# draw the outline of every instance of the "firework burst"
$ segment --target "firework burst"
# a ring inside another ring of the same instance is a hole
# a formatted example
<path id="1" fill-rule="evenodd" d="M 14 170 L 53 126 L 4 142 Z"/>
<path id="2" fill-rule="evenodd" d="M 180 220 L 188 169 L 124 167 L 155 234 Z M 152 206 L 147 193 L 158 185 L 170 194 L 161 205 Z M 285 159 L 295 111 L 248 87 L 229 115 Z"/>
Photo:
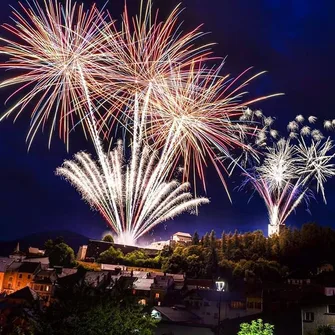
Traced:
<path id="1" fill-rule="evenodd" d="M 188 191 L 191 186 L 187 183 L 180 183 L 176 181 L 167 181 L 168 159 L 164 156 L 160 156 L 148 146 L 143 144 L 142 137 L 144 126 L 143 121 L 146 119 L 135 117 L 135 123 L 130 162 L 126 164 L 121 140 L 115 149 L 108 154 L 100 152 L 99 158 L 96 162 L 87 154 L 83 152 L 76 154 L 74 160 L 68 160 L 64 162 L 63 166 L 57 169 L 56 173 L 72 183 L 87 202 L 102 215 L 109 225 L 117 234 L 119 243 L 134 245 L 137 239 L 157 225 L 186 211 L 190 211 L 198 206 L 210 202 L 205 198 L 193 198 Z"/>
<path id="2" fill-rule="evenodd" d="M 1 38 L 6 45 L 0 47 L 0 53 L 9 56 L 9 61 L 0 65 L 2 68 L 19 71 L 17 75 L 1 82 L 0 87 L 5 87 L 15 85 L 20 86 L 10 97 L 22 94 L 18 101 L 3 115 L 1 119 L 15 113 L 18 117 L 29 105 L 33 106 L 30 130 L 27 137 L 30 145 L 38 129 L 50 126 L 49 145 L 55 128 L 59 128 L 59 136 L 68 143 L 70 131 L 77 121 L 85 118 L 92 107 L 91 101 L 87 100 L 87 92 L 93 92 L 89 100 L 94 100 L 96 95 L 101 94 L 101 86 L 95 77 L 102 76 L 105 71 L 102 60 L 105 54 L 103 30 L 108 30 L 108 25 L 104 18 L 104 14 L 98 11 L 94 6 L 88 11 L 84 11 L 83 6 L 74 5 L 71 0 L 67 0 L 63 6 L 56 1 L 44 1 L 42 6 L 36 2 L 26 8 L 21 4 L 21 13 L 17 10 L 13 11 L 13 25 L 6 24 L 2 26 L 14 36 L 12 40 Z"/>
<path id="3" fill-rule="evenodd" d="M 264 201 L 268 210 L 270 231 L 275 232 L 279 232 L 279 228 L 284 225 L 289 215 L 304 201 L 308 204 L 308 200 L 314 196 L 312 188 L 316 187 L 316 191 L 321 193 L 324 201 L 326 204 L 324 185 L 328 179 L 335 175 L 335 167 L 333 160 L 335 156 L 333 143 L 329 137 L 325 138 L 321 132 L 317 129 L 310 129 L 310 127 L 303 124 L 304 120 L 303 116 L 299 115 L 295 121 L 291 121 L 288 126 L 290 133 L 288 138 L 282 138 L 278 141 L 265 147 L 265 151 L 261 160 L 257 162 L 253 161 L 253 167 L 245 170 L 244 174 L 246 177 L 243 187 L 250 183 Z M 310 123 L 315 123 L 315 118 L 308 118 Z M 291 137 L 292 131 L 295 135 Z"/>

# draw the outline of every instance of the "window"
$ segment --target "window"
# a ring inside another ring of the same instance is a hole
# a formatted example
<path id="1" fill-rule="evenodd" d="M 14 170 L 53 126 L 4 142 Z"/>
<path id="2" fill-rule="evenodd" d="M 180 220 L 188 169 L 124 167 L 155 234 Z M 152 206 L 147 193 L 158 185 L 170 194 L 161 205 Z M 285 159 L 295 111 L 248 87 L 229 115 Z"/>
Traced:
<path id="1" fill-rule="evenodd" d="M 159 299 L 160 298 L 160 294 L 158 293 L 156 293 L 155 296 L 156 299 Z"/>
<path id="2" fill-rule="evenodd" d="M 12 288 L 12 284 L 10 283 L 8 283 L 8 289 L 11 289 Z"/>
<path id="3" fill-rule="evenodd" d="M 17 284 L 17 288 L 20 288 L 21 284 L 21 282 L 18 282 Z"/>
<path id="4" fill-rule="evenodd" d="M 46 289 L 47 293 L 49 290 L 49 286 L 47 284 Z"/>
<path id="5" fill-rule="evenodd" d="M 34 290 L 35 290 L 39 291 L 40 289 L 40 285 L 34 285 Z"/>
<path id="6" fill-rule="evenodd" d="M 19 279 L 22 279 L 23 276 L 21 272 L 19 275 Z"/>
<path id="7" fill-rule="evenodd" d="M 328 305 L 328 313 L 331 314 L 335 314 L 335 305 Z"/>
<path id="8" fill-rule="evenodd" d="M 132 291 L 133 296 L 134 295 L 136 294 L 136 290 L 134 288 Z"/>
<path id="9" fill-rule="evenodd" d="M 9 277 L 8 281 L 11 282 L 13 281 L 13 277 Z"/>
<path id="10" fill-rule="evenodd" d="M 30 278 L 31 280 L 31 275 L 29 273 L 27 277 L 29 281 Z"/>
<path id="11" fill-rule="evenodd" d="M 303 321 L 309 322 L 313 322 L 314 320 L 314 313 L 312 312 L 305 312 L 304 314 Z"/>
<path id="12" fill-rule="evenodd" d="M 245 308 L 245 304 L 243 302 L 237 301 L 232 301 L 231 304 L 231 308 L 234 309 L 243 309 Z"/>

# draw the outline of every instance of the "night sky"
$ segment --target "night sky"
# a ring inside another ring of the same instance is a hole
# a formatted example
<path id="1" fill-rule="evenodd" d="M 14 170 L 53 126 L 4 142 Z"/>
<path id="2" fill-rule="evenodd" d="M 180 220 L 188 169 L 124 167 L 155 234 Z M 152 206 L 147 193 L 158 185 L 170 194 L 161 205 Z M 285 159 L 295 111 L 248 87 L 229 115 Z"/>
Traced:
<path id="1" fill-rule="evenodd" d="M 334 118 L 335 39 L 334 0 L 183 0 L 186 9 L 182 14 L 185 30 L 204 23 L 204 30 L 209 32 L 204 41 L 219 43 L 213 48 L 216 56 L 228 57 L 224 71 L 235 76 L 250 66 L 254 66 L 256 72 L 265 70 L 269 72 L 248 86 L 252 96 L 283 92 L 285 96 L 272 99 L 257 105 L 265 114 L 275 116 L 277 128 L 284 130 L 286 124 L 298 114 L 317 116 L 321 119 Z M 93 212 L 71 185 L 54 175 L 54 169 L 80 149 L 91 151 L 92 147 L 84 140 L 79 131 L 72 134 L 70 153 L 66 152 L 64 144 L 55 136 L 51 150 L 47 149 L 47 134 L 39 133 L 29 153 L 25 141 L 28 129 L 30 110 L 13 125 L 11 117 L 0 124 L 0 144 L 1 158 L 0 185 L 1 239 L 12 239 L 35 232 L 51 230 L 72 230 L 92 238 L 99 238 L 108 228 L 97 212 Z M 256 195 L 248 202 L 251 193 L 238 192 L 234 190 L 240 181 L 237 177 L 229 181 L 233 204 L 230 203 L 215 173 L 210 168 L 207 173 L 209 205 L 201 207 L 199 216 L 183 215 L 161 226 L 148 235 L 148 239 L 163 239 L 177 231 L 192 232 L 197 229 L 201 233 L 215 229 L 218 235 L 223 231 L 267 229 L 267 212 L 261 199 Z M 335 227 L 335 178 L 326 185 L 328 205 L 323 205 L 321 197 L 317 196 L 317 202 L 312 201 L 310 205 L 311 214 L 302 206 L 288 218 L 287 224 L 298 227 L 305 222 L 312 221 Z M 10 22 L 10 5 L 17 5 L 14 0 L 1 0 L 0 22 Z M 160 8 L 163 16 L 171 10 L 179 1 L 175 0 L 158 0 L 154 3 Z M 122 8 L 123 0 L 110 0 L 108 7 L 114 17 L 118 18 Z M 10 89 L 0 91 L 0 105 L 4 106 L 5 97 L 10 93 Z M 139 0 L 129 0 L 128 5 L 133 9 L 137 8 Z M 91 0 L 84 0 L 87 5 L 93 4 Z M 105 1 L 97 1 L 101 6 Z"/>

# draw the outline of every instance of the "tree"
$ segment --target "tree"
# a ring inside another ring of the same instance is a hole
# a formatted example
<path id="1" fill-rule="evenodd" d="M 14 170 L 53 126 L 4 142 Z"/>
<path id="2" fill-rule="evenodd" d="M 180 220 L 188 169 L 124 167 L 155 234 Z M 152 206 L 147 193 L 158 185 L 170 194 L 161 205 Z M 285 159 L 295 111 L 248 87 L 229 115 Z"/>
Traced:
<path id="1" fill-rule="evenodd" d="M 223 254 L 225 254 L 227 246 L 227 236 L 225 232 L 222 232 L 221 239 L 221 250 Z"/>
<path id="2" fill-rule="evenodd" d="M 148 314 L 144 312 L 143 308 L 131 294 L 121 286 L 114 287 L 114 290 L 102 290 L 86 285 L 75 288 L 66 288 L 58 293 L 58 299 L 49 307 L 41 312 L 35 326 L 35 335 L 79 335 L 83 334 L 90 335 L 127 335 L 135 334 L 152 335 L 156 321 Z"/>
<path id="3" fill-rule="evenodd" d="M 49 257 L 49 261 L 51 266 L 58 266 L 71 267 L 75 265 L 75 255 L 73 249 L 65 243 L 63 242 L 57 244 L 53 242 L 53 246 L 50 248 L 51 245 L 50 240 L 47 242 L 50 249 L 48 251 Z"/>
<path id="4" fill-rule="evenodd" d="M 209 247 L 210 245 L 210 239 L 208 233 L 207 233 L 203 236 L 202 241 L 202 245 L 205 247 Z"/>
<path id="5" fill-rule="evenodd" d="M 323 326 L 319 326 L 317 329 L 317 335 L 335 335 L 335 331 L 333 331 L 333 330 L 329 325 L 325 325 Z"/>
<path id="6" fill-rule="evenodd" d="M 106 234 L 103 238 L 102 240 L 106 242 L 109 242 L 114 243 L 114 240 L 112 235 L 110 234 Z"/>
<path id="7" fill-rule="evenodd" d="M 98 259 L 98 262 L 101 263 L 118 263 L 124 259 L 124 255 L 120 249 L 115 249 L 112 245 L 109 249 L 101 253 Z"/>
<path id="8" fill-rule="evenodd" d="M 242 323 L 240 326 L 240 330 L 237 335 L 273 335 L 274 333 L 274 326 L 267 323 L 263 323 L 263 319 L 257 319 L 259 320 L 254 320 L 250 323 Z"/>
<path id="9" fill-rule="evenodd" d="M 192 238 L 192 245 L 199 245 L 199 239 L 200 241 L 199 236 L 197 232 L 198 231 L 195 231 Z"/>
<path id="10" fill-rule="evenodd" d="M 215 232 L 216 231 L 212 230 L 209 236 L 210 247 L 213 248 L 217 247 L 216 246 L 216 239 Z"/>

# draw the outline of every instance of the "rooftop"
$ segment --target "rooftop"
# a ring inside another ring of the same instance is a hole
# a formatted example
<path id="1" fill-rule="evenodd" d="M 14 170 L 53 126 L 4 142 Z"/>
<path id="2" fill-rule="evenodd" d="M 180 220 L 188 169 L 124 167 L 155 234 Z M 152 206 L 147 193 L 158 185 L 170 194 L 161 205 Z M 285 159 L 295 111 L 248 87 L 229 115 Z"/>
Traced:
<path id="1" fill-rule="evenodd" d="M 192 238 L 192 236 L 188 233 L 178 232 L 172 235 L 175 236 L 180 236 Z"/>
<path id="2" fill-rule="evenodd" d="M 37 293 L 29 287 L 27 285 L 26 287 L 13 293 L 8 296 L 8 298 L 18 299 L 22 299 L 27 301 L 30 302 L 39 300 L 39 297 Z"/>
<path id="3" fill-rule="evenodd" d="M 13 259 L 11 259 L 7 257 L 0 257 L 0 272 L 5 272 L 8 266 L 12 263 L 13 263 Z"/>
<path id="4" fill-rule="evenodd" d="M 160 313 L 162 317 L 174 322 L 195 323 L 200 323 L 200 319 L 199 317 L 183 308 L 171 307 L 155 307 L 154 309 Z"/>

